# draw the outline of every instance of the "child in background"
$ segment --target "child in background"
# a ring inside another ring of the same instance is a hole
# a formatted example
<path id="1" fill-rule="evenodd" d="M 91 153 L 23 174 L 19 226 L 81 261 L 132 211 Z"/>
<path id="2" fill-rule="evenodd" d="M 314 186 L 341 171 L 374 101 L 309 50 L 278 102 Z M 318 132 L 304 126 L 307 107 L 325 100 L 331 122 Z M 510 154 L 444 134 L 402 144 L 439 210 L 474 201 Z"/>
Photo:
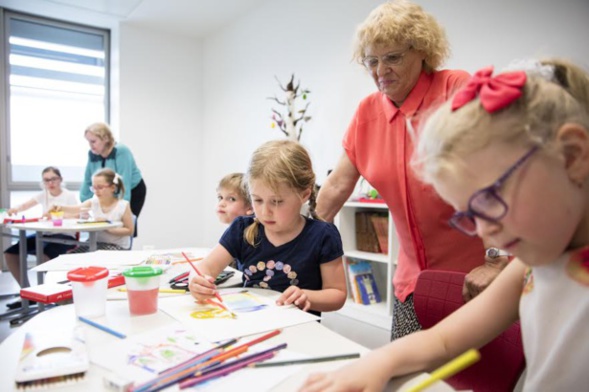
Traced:
<path id="1" fill-rule="evenodd" d="M 222 178 L 217 188 L 217 197 L 218 201 L 217 208 L 217 215 L 221 223 L 227 224 L 231 224 L 236 217 L 254 214 L 246 187 L 243 181 L 243 173 L 231 173 Z M 236 260 L 230 262 L 230 267 L 238 269 Z"/>
<path id="2" fill-rule="evenodd" d="M 123 179 L 117 174 L 113 170 L 105 168 L 98 171 L 92 176 L 92 190 L 94 197 L 76 206 L 66 206 L 56 205 L 52 210 L 57 211 L 63 210 L 67 214 L 79 214 L 81 210 L 89 208 L 95 220 L 99 221 L 106 220 L 113 222 L 122 222 L 124 226 L 117 228 L 113 228 L 97 232 L 97 249 L 102 250 L 128 250 L 130 246 L 130 238 L 133 234 L 133 220 L 129 202 L 122 199 L 125 190 Z M 86 245 L 81 245 L 69 253 L 81 253 L 88 252 L 90 246 Z"/>
<path id="3" fill-rule="evenodd" d="M 315 212 L 315 178 L 310 157 L 302 145 L 294 141 L 280 140 L 265 143 L 255 151 L 250 162 L 246 177 L 255 216 L 241 216 L 236 218 L 221 238 L 219 243 L 198 266 L 205 277 L 194 276 L 190 283 L 191 294 L 197 299 L 202 301 L 213 297 L 217 287 L 211 282 L 235 257 L 243 274 L 244 286 L 272 289 L 283 293 L 277 301 L 278 305 L 294 304 L 302 310 L 329 311 L 340 309 L 346 300 L 346 284 L 342 261 L 343 252 L 341 238 L 335 226 L 320 219 Z M 312 219 L 300 215 L 301 206 L 309 200 Z"/>
<path id="4" fill-rule="evenodd" d="M 243 173 L 231 173 L 222 178 L 217 187 L 217 197 L 218 201 L 217 208 L 217 215 L 221 223 L 227 224 L 231 224 L 237 216 L 251 215 L 253 212 L 251 204 L 247 190 L 243 181 Z"/>
<path id="5" fill-rule="evenodd" d="M 471 236 L 478 235 L 488 244 L 508 251 L 516 257 L 486 290 L 434 327 L 399 339 L 332 373 L 311 375 L 301 391 L 381 391 L 391 377 L 433 368 L 471 348 L 479 348 L 491 340 L 520 318 L 527 366 L 524 391 L 587 390 L 589 375 L 584 364 L 589 360 L 589 352 L 585 344 L 589 339 L 589 120 L 589 75 L 573 65 L 554 60 L 536 64 L 534 69 L 491 76 L 492 67 L 475 73 L 471 81 L 429 119 L 421 135 L 415 161 L 426 182 L 432 183 L 438 193 L 458 211 L 449 222 L 453 227 Z"/>
<path id="6" fill-rule="evenodd" d="M 38 204 L 42 205 L 42 211 L 44 215 L 46 213 L 53 204 L 71 205 L 79 204 L 79 200 L 76 194 L 62 187 L 62 177 L 59 169 L 55 167 L 49 166 L 42 170 L 42 181 L 41 186 L 44 190 L 26 202 L 14 208 L 8 210 L 9 215 L 18 214 L 31 208 Z M 5 250 L 4 254 L 7 266 L 14 277 L 20 285 L 19 258 L 19 243 L 16 243 Z M 60 255 L 75 247 L 75 245 L 70 245 L 55 243 L 43 243 L 44 262 Z M 32 255 L 36 253 L 35 240 L 36 235 L 32 234 L 27 237 L 27 253 Z M 67 233 L 50 234 L 51 237 L 67 239 L 73 239 L 75 235 Z"/>

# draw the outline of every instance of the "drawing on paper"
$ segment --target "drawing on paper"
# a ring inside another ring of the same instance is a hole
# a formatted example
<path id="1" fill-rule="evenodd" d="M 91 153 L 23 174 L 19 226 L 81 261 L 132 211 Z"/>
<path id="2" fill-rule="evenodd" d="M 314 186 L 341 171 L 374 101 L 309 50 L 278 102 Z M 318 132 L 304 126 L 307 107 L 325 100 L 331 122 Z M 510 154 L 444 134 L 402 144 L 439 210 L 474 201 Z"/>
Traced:
<path id="1" fill-rule="evenodd" d="M 148 371 L 154 373 L 158 373 L 165 370 L 194 356 L 200 349 L 198 345 L 199 341 L 197 337 L 190 333 L 184 330 L 172 331 L 156 343 L 152 344 L 138 344 L 128 352 L 128 364 Z M 194 347 L 195 350 L 187 349 Z"/>
<path id="2" fill-rule="evenodd" d="M 223 295 L 223 301 L 225 306 L 234 313 L 247 313 L 259 311 L 267 307 L 268 305 L 260 300 L 260 298 L 251 294 L 246 290 L 242 291 L 229 293 Z M 234 317 L 231 314 L 220 307 L 212 304 L 199 304 L 199 309 L 191 312 L 190 317 L 197 319 L 230 319 Z"/>

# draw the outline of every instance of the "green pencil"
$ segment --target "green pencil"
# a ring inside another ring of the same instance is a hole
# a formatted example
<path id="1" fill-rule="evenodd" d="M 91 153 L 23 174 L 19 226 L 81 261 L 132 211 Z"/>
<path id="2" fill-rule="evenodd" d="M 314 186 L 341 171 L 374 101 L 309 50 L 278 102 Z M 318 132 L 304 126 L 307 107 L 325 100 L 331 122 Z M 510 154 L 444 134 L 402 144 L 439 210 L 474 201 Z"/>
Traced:
<path id="1" fill-rule="evenodd" d="M 351 359 L 359 358 L 361 354 L 357 353 L 353 353 L 349 354 L 345 354 L 330 356 L 318 357 L 302 359 L 268 362 L 256 363 L 253 367 L 266 367 L 283 366 L 304 364 L 309 363 L 313 363 L 333 361 Z"/>

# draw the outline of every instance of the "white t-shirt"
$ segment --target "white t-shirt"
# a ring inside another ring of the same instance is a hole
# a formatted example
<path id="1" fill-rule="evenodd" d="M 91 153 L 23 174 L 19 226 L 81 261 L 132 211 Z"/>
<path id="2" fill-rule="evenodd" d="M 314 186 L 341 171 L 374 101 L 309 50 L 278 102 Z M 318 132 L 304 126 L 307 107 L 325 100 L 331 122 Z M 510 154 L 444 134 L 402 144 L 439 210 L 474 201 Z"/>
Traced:
<path id="1" fill-rule="evenodd" d="M 589 387 L 589 372 L 586 365 L 589 361 L 589 246 L 575 251 L 565 253 L 557 261 L 545 266 L 533 268 L 527 272 L 520 302 L 520 318 L 527 371 L 524 386 L 524 391 L 586 391 Z"/>
<path id="2" fill-rule="evenodd" d="M 122 222 L 122 218 L 126 209 L 129 204 L 126 200 L 120 199 L 114 207 L 108 212 L 104 212 L 100 206 L 99 199 L 95 196 L 91 200 L 91 208 L 93 215 L 96 220 L 108 220 L 112 222 Z M 103 242 L 117 245 L 125 249 L 130 248 L 130 236 L 122 236 L 110 234 L 105 231 L 99 231 L 97 234 L 97 242 Z"/>
<path id="3" fill-rule="evenodd" d="M 77 194 L 66 189 L 62 188 L 62 192 L 57 196 L 52 196 L 48 191 L 44 191 L 37 194 L 32 198 L 35 200 L 41 205 L 43 210 L 43 214 L 47 212 L 49 208 L 55 205 L 76 205 L 80 204 Z"/>
<path id="4" fill-rule="evenodd" d="M 47 212 L 49 208 L 55 205 L 76 205 L 80 204 L 79 197 L 78 199 L 77 193 L 72 192 L 62 187 L 62 192 L 57 196 L 51 195 L 48 191 L 44 191 L 37 194 L 32 198 L 35 200 L 42 206 L 43 214 Z M 66 235 L 71 237 L 75 237 L 75 234 L 71 233 L 58 233 L 61 234 Z"/>

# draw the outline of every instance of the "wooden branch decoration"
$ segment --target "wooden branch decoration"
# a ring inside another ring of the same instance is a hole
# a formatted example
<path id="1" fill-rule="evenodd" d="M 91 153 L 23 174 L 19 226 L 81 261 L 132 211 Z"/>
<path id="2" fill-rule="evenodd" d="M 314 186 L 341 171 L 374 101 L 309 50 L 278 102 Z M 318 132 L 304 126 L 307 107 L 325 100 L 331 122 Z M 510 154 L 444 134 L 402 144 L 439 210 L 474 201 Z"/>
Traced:
<path id="1" fill-rule="evenodd" d="M 279 100 L 276 96 L 266 98 L 272 100 L 283 106 L 286 106 L 286 116 L 274 109 L 272 109 L 273 114 L 271 118 L 273 119 L 272 127 L 278 127 L 286 136 L 294 140 L 300 140 L 303 128 L 302 125 L 310 120 L 311 116 L 305 115 L 311 102 L 307 102 L 303 110 L 296 110 L 296 101 L 300 96 L 305 101 L 310 90 L 306 89 L 300 90 L 300 80 L 295 84 L 295 76 L 293 72 L 288 83 L 284 87 L 275 75 L 281 90 L 285 92 L 286 97 L 284 101 Z"/>

